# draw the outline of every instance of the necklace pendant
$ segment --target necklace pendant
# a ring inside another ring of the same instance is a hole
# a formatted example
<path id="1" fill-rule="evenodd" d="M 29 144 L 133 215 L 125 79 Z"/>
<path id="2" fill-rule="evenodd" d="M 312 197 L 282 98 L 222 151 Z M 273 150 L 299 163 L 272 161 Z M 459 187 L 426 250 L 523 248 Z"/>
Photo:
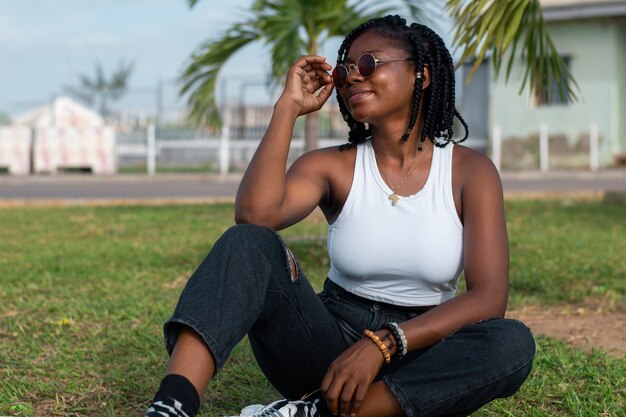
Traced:
<path id="1" fill-rule="evenodd" d="M 392 201 L 392 206 L 394 206 L 398 203 L 399 199 L 398 195 L 396 193 L 392 193 L 394 194 L 389 195 L 389 199 Z"/>

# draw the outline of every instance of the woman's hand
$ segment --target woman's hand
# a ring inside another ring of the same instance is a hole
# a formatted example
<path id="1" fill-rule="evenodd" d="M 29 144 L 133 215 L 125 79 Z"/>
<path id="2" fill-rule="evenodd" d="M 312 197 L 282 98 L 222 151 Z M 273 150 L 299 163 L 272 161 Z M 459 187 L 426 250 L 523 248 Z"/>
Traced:
<path id="1" fill-rule="evenodd" d="M 328 408 L 334 415 L 349 416 L 357 416 L 366 394 L 375 377 L 379 372 L 384 362 L 384 358 L 379 349 L 371 340 L 364 338 L 355 343 L 332 362 L 322 382 L 320 389 L 326 399 Z"/>
<path id="2" fill-rule="evenodd" d="M 331 76 L 327 73 L 332 67 L 326 61 L 324 57 L 318 56 L 302 56 L 291 67 L 287 75 L 285 88 L 279 100 L 280 101 L 287 100 L 291 101 L 291 105 L 296 105 L 298 109 L 298 115 L 303 115 L 320 109 L 330 96 L 333 87 Z M 314 94 L 321 89 L 318 94 Z"/>

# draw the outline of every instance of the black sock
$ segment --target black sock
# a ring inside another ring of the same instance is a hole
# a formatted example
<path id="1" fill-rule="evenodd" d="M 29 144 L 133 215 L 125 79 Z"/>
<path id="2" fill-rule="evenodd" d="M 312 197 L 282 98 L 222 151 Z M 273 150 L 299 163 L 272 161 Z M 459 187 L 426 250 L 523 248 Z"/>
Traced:
<path id="1" fill-rule="evenodd" d="M 194 386 L 188 379 L 183 376 L 175 374 L 171 374 L 164 377 L 151 405 L 146 414 L 147 417 L 156 416 L 164 416 L 161 413 L 174 417 L 184 417 L 182 416 L 194 417 L 198 412 L 200 404 L 200 399 Z M 185 414 L 180 414 L 181 410 Z"/>

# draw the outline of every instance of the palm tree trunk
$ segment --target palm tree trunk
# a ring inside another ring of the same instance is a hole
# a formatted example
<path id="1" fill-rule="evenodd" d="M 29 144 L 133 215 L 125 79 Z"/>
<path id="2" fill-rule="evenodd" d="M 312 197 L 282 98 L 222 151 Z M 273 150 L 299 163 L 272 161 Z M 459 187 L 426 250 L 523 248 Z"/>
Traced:
<path id="1" fill-rule="evenodd" d="M 314 112 L 309 114 L 305 118 L 305 152 L 319 148 L 318 147 L 319 136 L 318 121 L 318 113 Z"/>
<path id="2" fill-rule="evenodd" d="M 318 112 L 309 113 L 305 118 L 305 131 L 304 150 L 307 152 L 318 148 L 319 137 L 318 120 Z M 316 55 L 318 48 L 316 38 L 314 33 L 309 33 L 309 41 L 307 47 L 307 51 L 309 55 Z"/>

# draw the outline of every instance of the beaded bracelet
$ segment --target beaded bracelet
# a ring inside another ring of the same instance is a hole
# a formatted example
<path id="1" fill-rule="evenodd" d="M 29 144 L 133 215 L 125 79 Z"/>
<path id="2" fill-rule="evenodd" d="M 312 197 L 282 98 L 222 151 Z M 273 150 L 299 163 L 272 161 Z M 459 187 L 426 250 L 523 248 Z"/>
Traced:
<path id="1" fill-rule="evenodd" d="M 396 322 L 389 322 L 384 326 L 392 335 L 395 340 L 398 347 L 393 357 L 397 360 L 402 359 L 406 355 L 408 351 L 408 345 L 406 337 L 403 331 L 400 327 Z"/>
<path id="2" fill-rule="evenodd" d="M 370 330 L 366 329 L 364 331 L 364 335 L 370 339 L 375 343 L 381 352 L 384 358 L 385 363 L 387 363 L 387 364 L 391 362 L 391 357 L 389 352 L 386 346 L 376 334 Z"/>

